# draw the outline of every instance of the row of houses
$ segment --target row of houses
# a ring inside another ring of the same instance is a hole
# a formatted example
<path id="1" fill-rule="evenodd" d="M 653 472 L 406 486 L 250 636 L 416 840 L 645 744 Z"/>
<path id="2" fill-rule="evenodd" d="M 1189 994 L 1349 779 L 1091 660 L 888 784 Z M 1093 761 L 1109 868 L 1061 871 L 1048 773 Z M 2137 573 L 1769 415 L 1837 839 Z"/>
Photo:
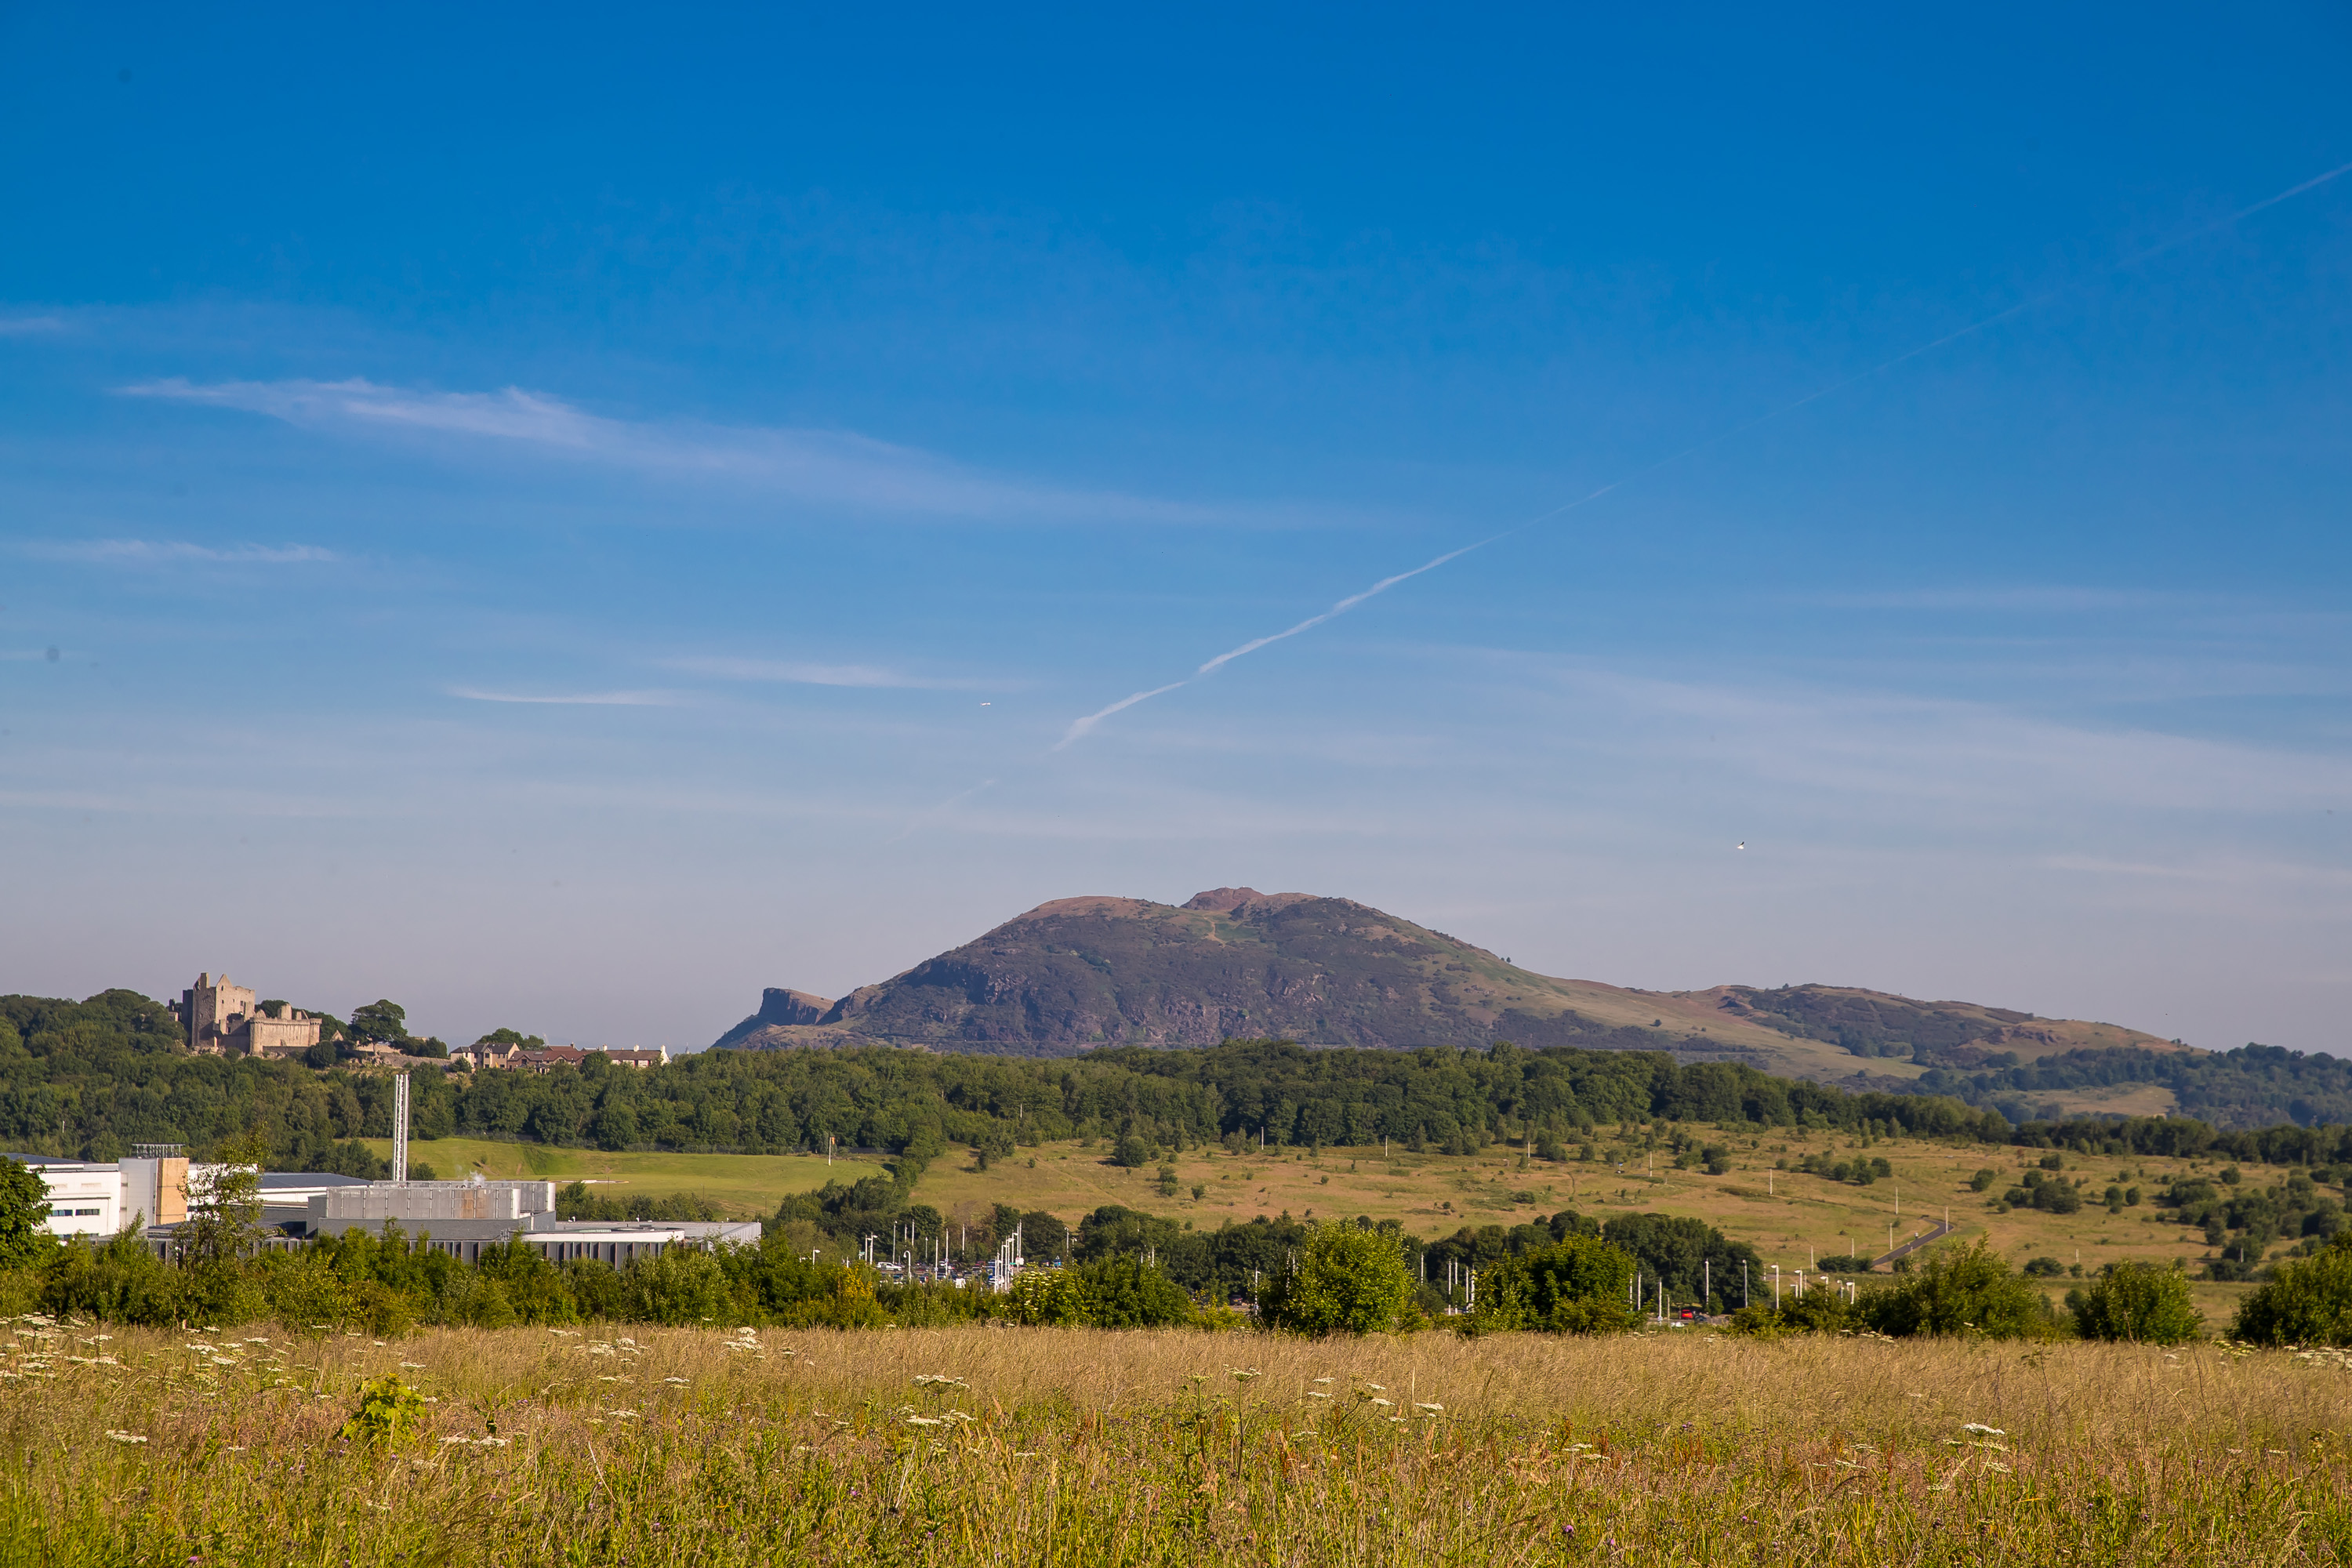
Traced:
<path id="1" fill-rule="evenodd" d="M 534 1047 L 485 1041 L 470 1046 L 451 1047 L 450 1060 L 463 1060 L 476 1069 L 509 1069 L 545 1074 L 561 1066 L 580 1067 L 592 1056 L 602 1055 L 615 1065 L 646 1069 L 667 1064 L 671 1058 L 666 1047 L 629 1048 L 555 1046 Z"/>

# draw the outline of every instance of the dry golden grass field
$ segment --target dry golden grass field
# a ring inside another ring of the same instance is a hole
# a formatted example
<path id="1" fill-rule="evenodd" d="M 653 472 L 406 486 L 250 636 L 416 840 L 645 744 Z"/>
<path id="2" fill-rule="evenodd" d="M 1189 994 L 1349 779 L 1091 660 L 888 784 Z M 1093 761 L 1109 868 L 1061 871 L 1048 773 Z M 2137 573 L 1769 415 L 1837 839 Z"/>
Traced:
<path id="1" fill-rule="evenodd" d="M 2089 1201 L 2072 1216 L 2020 1208 L 1997 1215 L 1990 1205 L 2042 1152 L 1916 1139 L 1880 1139 L 1864 1151 L 1857 1139 L 1826 1132 L 1716 1133 L 1696 1131 L 1701 1140 L 1731 1147 L 1733 1170 L 1721 1177 L 1674 1168 L 1671 1154 L 1600 1138 L 1594 1163 L 1529 1162 L 1502 1144 L 1471 1157 L 1379 1149 L 1274 1150 L 1240 1155 L 1201 1148 L 1175 1156 L 1179 1195 L 1161 1197 L 1155 1168 L 1124 1169 L 1109 1164 L 1107 1142 L 1044 1144 L 978 1173 L 969 1154 L 958 1150 L 929 1166 L 914 1194 L 952 1218 L 999 1203 L 1055 1214 L 1072 1226 L 1097 1205 L 1115 1203 L 1206 1227 L 1265 1216 L 1393 1219 L 1428 1239 L 1466 1225 L 1514 1224 L 1570 1206 L 1601 1216 L 1640 1210 L 1701 1218 L 1787 1269 L 1808 1268 L 1820 1256 L 1885 1253 L 1891 1227 L 1897 1241 L 1949 1214 L 1960 1242 L 1982 1235 L 2013 1264 L 2045 1256 L 2092 1273 L 2103 1262 L 2199 1260 L 2206 1254 L 2201 1233 L 2161 1221 L 2151 1197 L 2174 1173 L 2212 1173 L 2225 1163 L 2066 1156 L 2069 1175 L 2084 1175 Z M 1895 1174 L 1865 1187 L 1771 1168 L 1816 1152 L 1886 1157 Z M 2198 1304 L 2213 1328 L 2223 1329 L 2247 1285 L 2198 1283 Z M 2142 1189 L 2142 1203 L 2113 1215 L 2097 1198 L 2110 1183 Z M 1975 1193 L 1967 1182 L 1982 1166 L 2000 1173 L 1990 1193 Z M 2284 1173 L 2249 1165 L 2243 1179 L 2258 1184 L 2283 1179 Z"/>
<path id="2" fill-rule="evenodd" d="M 1301 1341 L 1258 1334 L 989 1328 L 853 1331 L 446 1330 L 394 1341 L 119 1332 L 19 1322 L 0 1337 L 0 1560 L 11 1564 L 296 1565 L 835 1564 L 1755 1564 L 2340 1563 L 2352 1554 L 2352 1375 L 2342 1354 L 1802 1338 L 1766 1343 L 1700 1332 L 1575 1341 L 1530 1336 Z M 362 1380 L 394 1376 L 418 1391 L 411 1426 L 352 1426 Z"/>

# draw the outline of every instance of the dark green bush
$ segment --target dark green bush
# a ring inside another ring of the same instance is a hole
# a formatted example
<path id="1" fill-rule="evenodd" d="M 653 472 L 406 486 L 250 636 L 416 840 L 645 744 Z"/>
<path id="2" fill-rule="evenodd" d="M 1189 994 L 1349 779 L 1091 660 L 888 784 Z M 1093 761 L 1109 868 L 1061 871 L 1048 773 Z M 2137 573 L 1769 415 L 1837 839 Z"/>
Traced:
<path id="1" fill-rule="evenodd" d="M 1550 1246 L 1538 1247 L 1487 1266 L 1478 1278 L 1476 1303 L 1466 1323 L 1471 1332 L 1528 1330 L 1570 1333 L 1606 1332 L 1631 1327 L 1638 1313 L 1629 1300 L 1636 1262 L 1630 1254 L 1596 1237 L 1572 1234 Z"/>
<path id="2" fill-rule="evenodd" d="M 1874 1331 L 1900 1338 L 1915 1335 L 1979 1335 L 1995 1339 L 2055 1337 L 2060 1328 L 2049 1304 L 1980 1240 L 1967 1247 L 1943 1247 L 1932 1250 L 1912 1274 L 1885 1288 L 1864 1293 L 1855 1309 L 1859 1319 Z"/>
<path id="3" fill-rule="evenodd" d="M 1409 1310 L 1412 1286 L 1395 1237 L 1348 1224 L 1314 1226 L 1298 1253 L 1296 1265 L 1271 1275 L 1260 1300 L 1263 1319 L 1270 1326 L 1305 1334 L 1386 1332 L 1397 1328 Z"/>
<path id="4" fill-rule="evenodd" d="M 2086 1289 L 2069 1291 L 2068 1303 L 2075 1317 L 2078 1331 L 2087 1338 L 2166 1344 L 2179 1343 L 2202 1336 L 2203 1321 L 2193 1304 L 2186 1276 L 2179 1270 L 2137 1262 L 2110 1267 Z"/>
<path id="5" fill-rule="evenodd" d="M 2249 1294 L 2240 1306 L 2231 1331 L 2233 1337 L 2259 1344 L 2352 1346 L 2352 1230 L 2339 1229 L 2321 1252 L 2308 1259 L 2281 1264 L 2272 1279 Z"/>

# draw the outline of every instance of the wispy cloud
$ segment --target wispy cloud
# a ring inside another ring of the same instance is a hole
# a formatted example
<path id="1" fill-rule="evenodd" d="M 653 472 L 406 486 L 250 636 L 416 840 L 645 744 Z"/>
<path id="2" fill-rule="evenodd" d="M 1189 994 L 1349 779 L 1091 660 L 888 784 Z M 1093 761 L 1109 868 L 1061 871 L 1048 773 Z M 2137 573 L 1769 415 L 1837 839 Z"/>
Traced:
<path id="1" fill-rule="evenodd" d="M 468 700 L 499 703 L 634 707 L 675 706 L 678 700 L 677 694 L 660 690 L 625 690 L 583 693 L 536 693 L 495 691 L 466 687 L 447 688 L 447 695 Z"/>
<path id="2" fill-rule="evenodd" d="M 352 380 L 197 383 L 171 377 L 121 388 L 122 394 L 257 413 L 306 427 L 388 435 L 409 434 L 510 445 L 558 460 L 598 463 L 674 477 L 727 481 L 807 500 L 890 512 L 1024 521 L 1193 522 L 1240 521 L 1231 510 L 1114 492 L 1070 489 L 990 474 L 925 451 L 845 432 L 794 428 L 742 428 L 628 421 L 593 414 L 552 395 L 513 387 L 489 393 L 419 390 Z"/>
<path id="3" fill-rule="evenodd" d="M 60 332 L 66 330 L 66 324 L 62 318 L 53 315 L 39 315 L 26 317 L 0 317 L 0 337 Z"/>
<path id="4" fill-rule="evenodd" d="M 108 539 L 79 542 L 33 542 L 21 546 L 23 552 L 42 559 L 135 566 L 151 566 L 194 563 L 241 565 L 283 564 L 331 562 L 339 558 L 331 550 L 305 544 L 209 546 L 188 542 Z"/>
<path id="5" fill-rule="evenodd" d="M 2100 613 L 2174 607 L 2191 602 L 2192 595 L 2143 589 L 2055 584 L 1980 584 L 1801 595 L 1802 603 L 1848 608 L 2034 614 Z"/>
<path id="6" fill-rule="evenodd" d="M 964 690 L 992 689 L 1003 684 L 963 678 L 929 676 L 868 665 L 798 662 L 729 657 L 691 657 L 661 660 L 664 668 L 722 679 L 851 688 Z"/>

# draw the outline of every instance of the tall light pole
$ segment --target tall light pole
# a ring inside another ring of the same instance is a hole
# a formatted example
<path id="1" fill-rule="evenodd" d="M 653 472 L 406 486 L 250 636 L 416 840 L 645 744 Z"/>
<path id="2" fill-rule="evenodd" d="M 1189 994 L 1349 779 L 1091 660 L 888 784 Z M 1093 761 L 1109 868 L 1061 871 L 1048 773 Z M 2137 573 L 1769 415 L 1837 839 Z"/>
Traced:
<path id="1" fill-rule="evenodd" d="M 393 1178 L 395 1184 L 405 1185 L 408 1181 L 408 1155 L 410 1116 L 410 1079 L 406 1071 L 394 1076 Z"/>

